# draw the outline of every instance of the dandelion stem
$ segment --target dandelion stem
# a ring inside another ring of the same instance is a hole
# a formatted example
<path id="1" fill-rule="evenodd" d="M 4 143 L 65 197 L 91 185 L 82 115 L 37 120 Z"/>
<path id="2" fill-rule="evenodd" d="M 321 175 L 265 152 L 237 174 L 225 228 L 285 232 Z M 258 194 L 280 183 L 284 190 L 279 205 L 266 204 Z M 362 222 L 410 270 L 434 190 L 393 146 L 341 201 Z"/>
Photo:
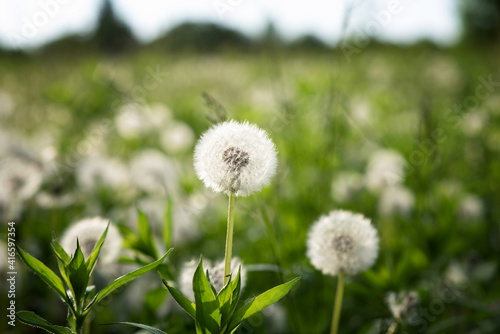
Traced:
<path id="1" fill-rule="evenodd" d="M 337 334 L 342 304 L 344 285 L 344 276 L 343 272 L 340 272 L 338 276 L 337 288 L 335 301 L 332 321 L 330 334 Z"/>
<path id="2" fill-rule="evenodd" d="M 231 273 L 231 263 L 232 249 L 233 233 L 234 217 L 234 213 L 235 195 L 232 191 L 229 196 L 228 217 L 228 222 L 226 239 L 225 256 L 224 279 L 224 286 L 228 283 Z"/>
<path id="3" fill-rule="evenodd" d="M 387 332 L 387 334 L 393 334 L 396 330 L 398 324 L 396 323 L 398 322 L 393 322 L 389 328 Z"/>

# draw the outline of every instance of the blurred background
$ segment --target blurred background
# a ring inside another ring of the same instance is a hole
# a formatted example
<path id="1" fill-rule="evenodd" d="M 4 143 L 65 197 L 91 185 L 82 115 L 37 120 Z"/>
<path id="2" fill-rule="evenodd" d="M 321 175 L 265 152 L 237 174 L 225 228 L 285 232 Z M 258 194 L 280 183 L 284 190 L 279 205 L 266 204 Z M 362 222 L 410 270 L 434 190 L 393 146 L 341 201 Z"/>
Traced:
<path id="1" fill-rule="evenodd" d="M 310 224 L 333 209 L 353 210 L 371 218 L 381 237 L 380 255 L 374 268 L 347 281 L 340 333 L 385 333 L 396 322 L 398 333 L 499 333 L 500 287 L 497 277 L 500 242 L 500 0 L 383 0 L 333 1 L 313 0 L 302 2 L 228 0 L 190 1 L 69 0 L 1 1 L 0 6 L 0 229 L 1 279 L 5 283 L 7 221 L 16 221 L 16 243 L 56 271 L 57 264 L 49 243 L 80 219 L 99 215 L 110 219 L 123 231 L 136 229 L 137 207 L 146 213 L 160 245 L 176 248 L 169 258 L 170 280 L 176 282 L 185 263 L 201 255 L 215 261 L 223 258 L 227 208 L 226 196 L 209 193 L 194 174 L 192 154 L 197 138 L 215 122 L 233 118 L 255 123 L 267 131 L 279 150 L 279 169 L 273 184 L 257 195 L 237 199 L 234 253 L 249 267 L 244 299 L 298 275 L 303 279 L 285 300 L 251 319 L 237 333 L 328 333 L 336 280 L 322 275 L 310 265 L 304 250 Z M 195 324 L 172 301 L 156 276 L 149 274 L 109 297 L 94 315 L 92 333 L 134 333 L 133 329 L 98 324 L 120 321 L 142 322 L 172 333 L 193 333 Z M 32 310 L 54 324 L 65 325 L 65 308 L 55 295 L 17 259 L 16 308 Z M 98 288 L 134 267 L 130 236 L 125 231 L 121 262 L 97 270 L 95 282 Z M 1 321 L 0 332 L 34 333 L 38 332 L 18 322 L 14 329 Z M 171 239 L 165 240 L 160 229 L 167 215 L 173 219 Z M 411 308 L 404 297 L 415 292 L 419 302 Z M 9 299 L 2 283 L 2 311 Z"/>

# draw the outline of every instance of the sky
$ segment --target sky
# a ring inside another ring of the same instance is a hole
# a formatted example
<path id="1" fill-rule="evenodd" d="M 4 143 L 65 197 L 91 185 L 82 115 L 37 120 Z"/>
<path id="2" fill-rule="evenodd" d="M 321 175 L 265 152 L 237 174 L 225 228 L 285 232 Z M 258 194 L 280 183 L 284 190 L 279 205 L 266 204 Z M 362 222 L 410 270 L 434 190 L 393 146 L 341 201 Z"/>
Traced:
<path id="1" fill-rule="evenodd" d="M 410 43 L 423 39 L 428 39 L 441 44 L 451 44 L 458 39 L 461 27 L 457 7 L 458 0 L 318 0 L 296 1 L 274 0 L 112 0 L 115 9 L 120 18 L 130 26 L 135 36 L 143 42 L 152 41 L 173 26 L 186 21 L 212 22 L 237 29 L 250 36 L 259 35 L 271 21 L 285 39 L 293 39 L 306 34 L 313 34 L 328 44 L 335 45 L 346 35 L 368 36 L 395 43 Z M 34 48 L 68 34 L 90 34 L 95 27 L 102 0 L 2 0 L 0 4 L 0 45 L 9 48 Z"/>

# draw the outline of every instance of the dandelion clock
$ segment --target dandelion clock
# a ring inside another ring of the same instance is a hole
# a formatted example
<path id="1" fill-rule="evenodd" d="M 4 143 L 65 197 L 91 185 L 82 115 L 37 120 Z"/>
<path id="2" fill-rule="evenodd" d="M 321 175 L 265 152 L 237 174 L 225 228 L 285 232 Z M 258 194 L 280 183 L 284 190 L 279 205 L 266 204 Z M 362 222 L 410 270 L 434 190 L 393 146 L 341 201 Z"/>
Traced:
<path id="1" fill-rule="evenodd" d="M 343 282 L 345 274 L 354 275 L 370 268 L 374 264 L 378 254 L 379 240 L 377 231 L 371 224 L 370 220 L 366 218 L 362 215 L 342 210 L 335 210 L 326 215 L 322 216 L 312 226 L 309 232 L 307 243 L 307 255 L 313 266 L 324 274 L 338 276 L 338 284 L 332 321 L 331 332 L 333 334 L 337 333 L 343 294 Z"/>

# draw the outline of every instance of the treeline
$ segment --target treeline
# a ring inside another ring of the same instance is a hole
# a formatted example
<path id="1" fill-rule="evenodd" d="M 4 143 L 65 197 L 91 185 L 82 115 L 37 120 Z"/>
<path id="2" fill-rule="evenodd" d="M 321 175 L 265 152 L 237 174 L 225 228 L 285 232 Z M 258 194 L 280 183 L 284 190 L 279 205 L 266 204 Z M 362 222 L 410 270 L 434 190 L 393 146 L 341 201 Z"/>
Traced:
<path id="1" fill-rule="evenodd" d="M 143 48 L 151 48 L 157 51 L 172 52 L 189 52 L 206 53 L 233 50 L 253 51 L 274 48 L 307 51 L 323 51 L 333 48 L 314 36 L 308 35 L 292 41 L 285 41 L 278 33 L 272 24 L 259 36 L 253 38 L 231 29 L 212 23 L 183 23 L 171 29 L 162 37 L 148 44 L 141 44 L 136 40 L 129 27 L 116 16 L 110 0 L 104 0 L 101 8 L 97 26 L 93 33 L 87 36 L 76 35 L 66 36 L 43 47 L 36 52 L 52 54 L 61 53 L 66 55 L 93 52 L 97 53 L 118 54 L 134 51 Z M 461 10 L 464 29 L 462 44 L 499 44 L 500 36 L 500 0 L 478 0 L 472 1 L 456 0 L 461 2 Z M 19 50 L 0 50 L 0 53 L 19 53 Z M 377 45 L 377 40 L 371 42 Z"/>

